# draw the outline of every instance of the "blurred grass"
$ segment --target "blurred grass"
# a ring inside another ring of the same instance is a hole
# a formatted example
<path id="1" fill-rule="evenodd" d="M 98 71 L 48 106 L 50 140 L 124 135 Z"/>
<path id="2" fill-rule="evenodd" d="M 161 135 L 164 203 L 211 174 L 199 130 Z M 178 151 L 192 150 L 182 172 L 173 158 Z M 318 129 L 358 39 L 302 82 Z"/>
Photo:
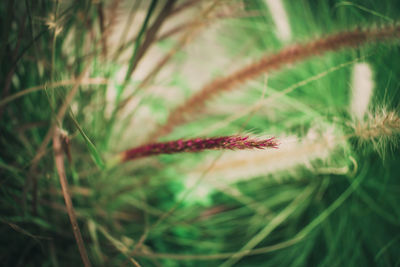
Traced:
<path id="1" fill-rule="evenodd" d="M 100 17 L 97 1 L 7 1 L 0 3 L 0 62 L 1 103 L 0 108 L 0 226 L 0 261 L 3 266 L 61 266 L 82 265 L 62 196 L 51 146 L 46 144 L 44 154 L 34 169 L 31 164 L 49 129 L 55 126 L 67 131 L 73 161 L 65 163 L 71 195 L 89 258 L 94 266 L 122 266 L 132 264 L 131 258 L 142 266 L 232 266 L 350 266 L 398 266 L 400 245 L 400 182 L 398 178 L 400 157 L 396 145 L 384 152 L 384 161 L 371 143 L 360 147 L 355 136 L 349 139 L 326 158 L 218 187 L 206 180 L 213 164 L 218 164 L 220 153 L 183 154 L 154 157 L 111 168 L 100 168 L 118 152 L 141 143 L 156 126 L 164 121 L 171 108 L 183 101 L 206 81 L 192 79 L 207 70 L 207 79 L 226 74 L 252 60 L 286 46 L 275 35 L 273 22 L 264 1 L 196 1 L 179 14 L 166 19 L 165 24 L 202 18 L 207 5 L 215 4 L 215 18 L 189 41 L 185 48 L 174 56 L 151 84 L 139 92 L 134 91 L 148 67 L 156 65 L 157 54 L 166 55 L 171 47 L 168 43 L 153 43 L 126 84 L 117 75 L 129 73 L 129 62 L 135 59 L 135 55 L 112 54 L 119 49 L 112 45 L 113 35 L 103 37 L 100 24 L 118 31 L 120 26 L 108 25 L 114 1 L 103 1 L 105 18 Z M 295 136 L 302 141 L 313 128 L 321 132 L 333 126 L 340 133 L 351 134 L 349 107 L 351 96 L 352 61 L 367 61 L 373 69 L 375 86 L 371 107 L 377 110 L 382 107 L 399 112 L 400 54 L 398 42 L 366 46 L 314 58 L 269 74 L 211 102 L 198 118 L 180 127 L 164 139 L 191 137 L 208 131 L 207 136 L 249 132 L 262 135 Z M 318 36 L 343 30 L 397 22 L 400 15 L 400 4 L 393 0 L 371 1 L 305 1 L 284 1 L 294 38 L 289 43 L 303 42 Z M 130 9 L 132 3 L 121 1 L 116 20 L 123 24 L 128 17 L 127 10 L 137 13 L 128 37 L 147 35 L 145 23 L 153 24 L 165 2 L 159 0 L 153 10 L 150 1 L 141 1 L 136 10 Z M 56 116 L 86 65 L 89 70 L 61 121 Z M 121 111 L 116 106 L 133 92 L 136 96 L 132 105 Z M 203 167 L 193 183 L 187 183 L 193 169 Z M 214 52 L 209 37 L 225 52 L 222 56 Z M 233 6 L 238 6 L 244 14 L 255 12 L 259 15 L 240 16 L 235 14 Z M 126 50 L 137 51 L 140 41 L 138 37 Z M 102 38 L 109 46 L 107 58 L 102 55 Z M 89 78 L 103 78 L 108 84 L 91 83 Z M 176 44 L 180 35 L 176 34 L 164 41 Z M 346 166 L 347 172 L 333 171 Z M 41 85 L 39 90 L 23 91 Z M 186 2 L 178 1 L 175 8 Z"/>

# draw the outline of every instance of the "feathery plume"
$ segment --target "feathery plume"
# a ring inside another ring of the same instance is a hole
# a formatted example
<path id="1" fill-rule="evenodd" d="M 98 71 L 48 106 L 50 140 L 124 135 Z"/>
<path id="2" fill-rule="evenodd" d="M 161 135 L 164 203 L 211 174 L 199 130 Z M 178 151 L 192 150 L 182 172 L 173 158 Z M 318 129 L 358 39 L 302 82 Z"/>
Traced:
<path id="1" fill-rule="evenodd" d="M 356 119 L 361 120 L 363 119 L 368 109 L 368 106 L 373 93 L 374 84 L 372 76 L 372 71 L 370 65 L 366 63 L 357 63 L 354 67 L 353 73 L 352 90 L 351 113 Z"/>
<path id="2" fill-rule="evenodd" d="M 241 149 L 252 149 L 277 148 L 278 144 L 274 138 L 270 138 L 261 140 L 256 139 L 245 136 L 237 136 L 228 136 L 208 138 L 199 138 L 184 140 L 181 139 L 167 142 L 148 144 L 124 151 L 120 155 L 119 162 L 124 162 L 135 159 L 154 155 L 165 154 L 171 154 L 185 152 L 199 152 L 205 150 L 219 150 L 228 149 L 232 150 Z"/>
<path id="3" fill-rule="evenodd" d="M 281 0 L 265 0 L 266 5 L 267 5 L 270 10 L 270 13 L 276 27 L 276 34 L 279 39 L 284 42 L 291 40 L 292 34 L 287 13 Z"/>
<path id="4" fill-rule="evenodd" d="M 400 26 L 388 26 L 378 29 L 370 29 L 362 30 L 358 29 L 347 32 L 342 32 L 325 37 L 308 43 L 289 46 L 274 54 L 265 56 L 260 60 L 249 65 L 225 77 L 219 78 L 206 85 L 180 106 L 174 109 L 170 114 L 166 123 L 150 136 L 150 140 L 155 140 L 162 136 L 168 134 L 177 126 L 186 122 L 189 116 L 199 111 L 205 106 L 206 102 L 222 92 L 231 90 L 247 81 L 255 78 L 261 74 L 272 70 L 276 70 L 287 64 L 294 63 L 318 55 L 331 51 L 336 51 L 345 48 L 353 48 L 363 44 L 399 38 L 400 36 Z"/>
<path id="5" fill-rule="evenodd" d="M 283 136 L 279 137 L 279 150 L 246 150 L 234 152 L 226 152 L 214 162 L 215 158 L 211 157 L 197 166 L 187 169 L 188 174 L 184 182 L 186 188 L 191 188 L 196 184 L 196 188 L 192 191 L 191 196 L 195 199 L 205 199 L 211 193 L 216 190 L 233 190 L 232 185 L 236 183 L 261 177 L 271 183 L 283 183 L 287 181 L 297 180 L 297 168 L 303 168 L 313 172 L 334 173 L 349 173 L 348 161 L 347 157 L 342 157 L 339 161 L 333 155 L 345 154 L 347 150 L 347 139 L 343 138 L 343 134 L 340 128 L 331 126 L 326 129 L 314 128 L 310 129 L 306 135 L 302 137 L 292 136 Z M 199 184 L 197 180 L 207 168 L 207 173 Z M 280 174 L 292 173 L 290 176 Z"/>
<path id="6" fill-rule="evenodd" d="M 392 111 L 388 111 L 384 108 L 379 111 L 374 113 L 369 113 L 366 119 L 362 121 L 356 121 L 353 126 L 354 130 L 354 134 L 359 138 L 360 144 L 372 143 L 375 150 L 382 156 L 388 144 L 391 144 L 395 146 L 398 144 L 398 140 L 397 136 L 400 135 L 400 117 L 396 112 Z"/>
<path id="7" fill-rule="evenodd" d="M 279 150 L 263 150 L 257 151 L 251 150 L 232 153 L 228 152 L 223 154 L 207 173 L 206 179 L 205 183 L 210 183 L 215 186 L 214 181 L 218 181 L 219 185 L 236 183 L 236 182 L 283 171 L 290 171 L 300 166 L 312 169 L 312 162 L 316 160 L 320 160 L 324 161 L 330 158 L 334 150 L 345 147 L 345 142 L 340 137 L 340 133 L 338 129 L 330 128 L 322 132 L 311 129 L 305 137 L 299 138 L 295 136 L 287 137 L 279 137 L 280 143 Z M 206 166 L 211 165 L 208 161 L 189 171 L 190 172 L 189 179 L 199 176 Z"/>

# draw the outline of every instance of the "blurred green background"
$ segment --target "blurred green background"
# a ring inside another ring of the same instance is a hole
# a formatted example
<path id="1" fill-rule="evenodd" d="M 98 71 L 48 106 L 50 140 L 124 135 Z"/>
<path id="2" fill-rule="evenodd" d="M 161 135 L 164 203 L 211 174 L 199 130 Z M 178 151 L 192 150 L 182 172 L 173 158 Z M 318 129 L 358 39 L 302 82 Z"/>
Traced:
<path id="1" fill-rule="evenodd" d="M 312 0 L 291 1 L 255 0 L 231 1 L 217 0 L 153 1 L 93 0 L 76 1 L 46 0 L 28 1 L 2 0 L 0 4 L 0 133 L 0 262 L 2 266 L 83 266 L 63 198 L 51 143 L 54 127 L 64 130 L 64 164 L 71 196 L 89 260 L 95 266 L 400 266 L 400 156 L 399 151 L 400 53 L 398 40 L 375 43 L 328 53 L 267 73 L 209 101 L 203 111 L 160 140 L 240 134 L 276 137 L 280 143 L 279 149 L 258 151 L 217 151 L 156 156 L 116 165 L 111 163 L 119 152 L 144 143 L 149 135 L 165 122 L 171 110 L 215 78 L 226 76 L 264 56 L 296 43 L 305 43 L 330 34 L 357 29 L 378 28 L 399 23 L 400 2 L 393 0 L 370 1 Z M 365 104 L 358 118 L 352 107 Z M 359 65 L 363 71 L 357 76 Z"/>

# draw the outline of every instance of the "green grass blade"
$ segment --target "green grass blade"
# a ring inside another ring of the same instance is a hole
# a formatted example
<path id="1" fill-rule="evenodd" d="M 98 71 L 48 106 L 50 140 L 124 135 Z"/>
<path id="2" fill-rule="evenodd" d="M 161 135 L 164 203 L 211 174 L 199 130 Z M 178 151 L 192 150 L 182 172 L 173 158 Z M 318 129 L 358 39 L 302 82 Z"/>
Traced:
<path id="1" fill-rule="evenodd" d="M 71 113 L 71 118 L 74 124 L 80 133 L 84 140 L 89 150 L 91 156 L 93 160 L 99 168 L 103 170 L 105 167 L 105 165 L 95 145 L 91 141 L 80 126 L 72 114 Z"/>

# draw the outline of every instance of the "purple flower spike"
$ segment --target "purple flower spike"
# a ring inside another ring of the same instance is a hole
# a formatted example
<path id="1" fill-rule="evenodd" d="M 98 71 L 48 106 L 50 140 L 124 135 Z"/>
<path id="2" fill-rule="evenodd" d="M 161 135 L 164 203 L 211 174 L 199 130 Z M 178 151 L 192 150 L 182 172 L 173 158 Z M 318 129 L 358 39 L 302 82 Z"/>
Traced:
<path id="1" fill-rule="evenodd" d="M 185 152 L 199 152 L 205 150 L 217 150 L 228 149 L 232 150 L 241 149 L 252 149 L 277 148 L 278 144 L 274 138 L 260 140 L 252 138 L 248 136 L 228 136 L 208 138 L 198 138 L 186 140 L 179 139 L 178 140 L 160 143 L 156 143 L 148 144 L 127 150 L 121 153 L 121 161 L 124 162 L 143 157 L 162 154 L 169 154 Z"/>

